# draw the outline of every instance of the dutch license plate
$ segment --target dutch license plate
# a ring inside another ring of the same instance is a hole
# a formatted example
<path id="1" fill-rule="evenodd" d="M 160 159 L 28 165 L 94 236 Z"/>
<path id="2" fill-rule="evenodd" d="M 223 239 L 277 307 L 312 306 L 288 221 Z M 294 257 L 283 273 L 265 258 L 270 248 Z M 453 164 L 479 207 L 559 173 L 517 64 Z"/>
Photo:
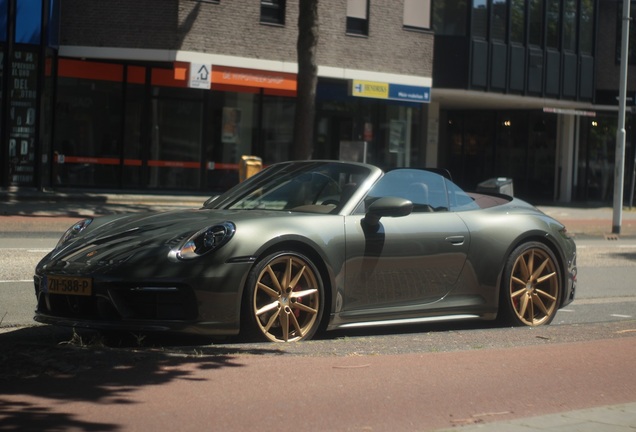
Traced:
<path id="1" fill-rule="evenodd" d="M 92 279 L 88 278 L 57 276 L 48 276 L 46 282 L 47 291 L 51 294 L 74 295 L 85 296 L 90 296 L 92 293 Z"/>

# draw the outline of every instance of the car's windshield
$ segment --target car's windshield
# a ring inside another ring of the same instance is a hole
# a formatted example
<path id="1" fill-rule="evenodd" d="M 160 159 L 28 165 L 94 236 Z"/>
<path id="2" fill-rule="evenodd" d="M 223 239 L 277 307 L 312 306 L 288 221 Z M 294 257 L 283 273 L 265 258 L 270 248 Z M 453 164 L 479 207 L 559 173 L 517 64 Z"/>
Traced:
<path id="1" fill-rule="evenodd" d="M 209 208 L 240 209 L 257 209 L 333 213 L 338 211 L 352 195 L 362 182 L 371 173 L 370 168 L 360 165 L 331 162 L 315 161 L 317 162 L 287 163 L 274 165 L 230 190 L 208 205 Z"/>

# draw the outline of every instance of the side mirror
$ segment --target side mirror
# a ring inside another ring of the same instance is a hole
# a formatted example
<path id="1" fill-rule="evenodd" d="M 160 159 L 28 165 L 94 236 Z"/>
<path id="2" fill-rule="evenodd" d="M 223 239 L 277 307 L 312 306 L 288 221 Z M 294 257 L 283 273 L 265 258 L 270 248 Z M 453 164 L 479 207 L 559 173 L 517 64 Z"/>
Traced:
<path id="1" fill-rule="evenodd" d="M 363 220 L 366 225 L 373 226 L 377 226 L 381 217 L 402 217 L 411 214 L 413 207 L 413 203 L 410 201 L 402 198 L 394 197 L 382 197 L 373 202 L 368 208 Z"/>

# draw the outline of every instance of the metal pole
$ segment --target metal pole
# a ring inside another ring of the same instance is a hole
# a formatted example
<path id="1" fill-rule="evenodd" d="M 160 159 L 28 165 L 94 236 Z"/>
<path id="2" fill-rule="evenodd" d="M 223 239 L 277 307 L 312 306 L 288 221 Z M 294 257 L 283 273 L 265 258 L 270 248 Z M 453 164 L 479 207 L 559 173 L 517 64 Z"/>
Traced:
<path id="1" fill-rule="evenodd" d="M 625 126 L 626 95 L 627 79 L 628 55 L 629 28 L 630 20 L 630 0 L 623 0 L 622 33 L 620 68 L 619 109 L 617 133 L 616 138 L 615 170 L 614 187 L 613 214 L 613 222 L 612 233 L 616 234 L 620 234 L 622 221 L 624 176 L 625 139 L 626 135 Z"/>
<path id="2" fill-rule="evenodd" d="M 635 138 L 634 127 L 636 120 L 636 116 L 632 115 L 632 131 L 631 139 L 632 157 L 633 155 L 631 178 L 631 184 L 628 197 L 629 207 L 630 211 L 632 209 L 633 205 L 634 191 L 636 184 L 636 142 Z M 632 108 L 632 114 L 635 113 Z"/>

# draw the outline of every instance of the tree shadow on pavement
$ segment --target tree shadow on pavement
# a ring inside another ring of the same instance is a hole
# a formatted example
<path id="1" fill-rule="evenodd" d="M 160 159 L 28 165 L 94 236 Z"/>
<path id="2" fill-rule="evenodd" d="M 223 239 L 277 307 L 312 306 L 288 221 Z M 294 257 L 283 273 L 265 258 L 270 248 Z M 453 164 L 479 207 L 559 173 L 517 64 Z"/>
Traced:
<path id="1" fill-rule="evenodd" d="M 236 358 L 242 355 L 282 354 L 270 345 L 241 348 L 236 346 L 228 347 L 214 345 L 175 347 L 155 346 L 139 341 L 139 346 L 125 345 L 119 347 L 106 345 L 98 333 L 88 331 L 77 332 L 71 329 L 62 329 L 45 326 L 36 326 L 0 333 L 0 431 L 51 430 L 93 430 L 108 431 L 122 429 L 122 425 L 111 423 L 94 423 L 64 410 L 65 403 L 83 402 L 97 404 L 135 404 L 135 391 L 147 387 L 161 386 L 177 380 L 202 380 L 196 376 L 196 370 L 211 370 L 244 367 Z"/>

